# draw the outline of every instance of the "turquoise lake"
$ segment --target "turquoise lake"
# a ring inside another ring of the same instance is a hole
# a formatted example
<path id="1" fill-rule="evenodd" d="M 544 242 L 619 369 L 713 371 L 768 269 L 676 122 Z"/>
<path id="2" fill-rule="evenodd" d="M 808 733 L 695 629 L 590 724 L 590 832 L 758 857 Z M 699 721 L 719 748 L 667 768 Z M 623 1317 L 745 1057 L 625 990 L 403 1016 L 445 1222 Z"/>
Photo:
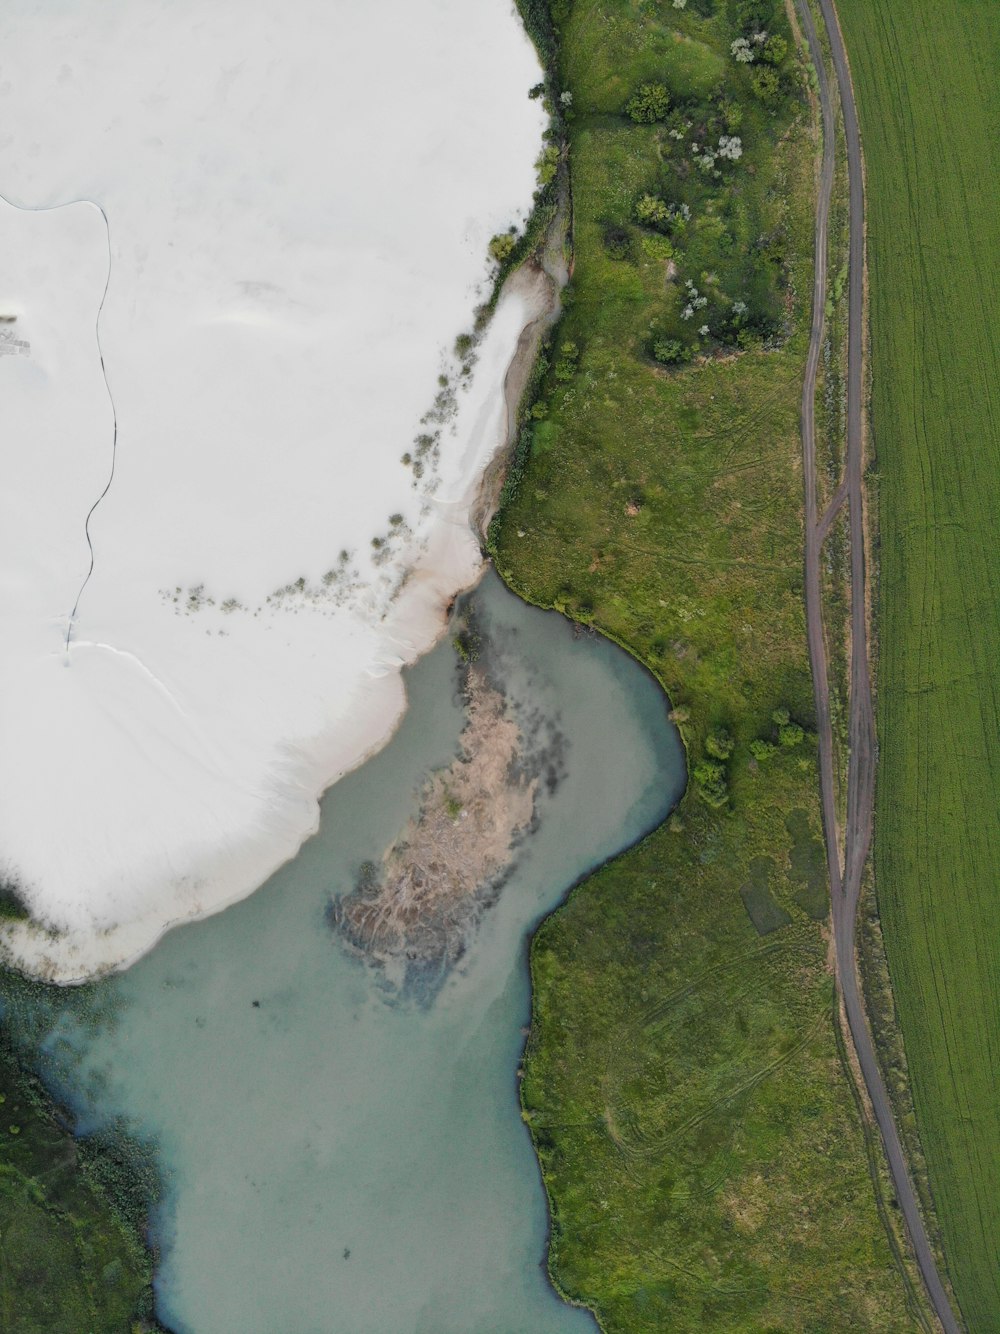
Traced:
<path id="1" fill-rule="evenodd" d="M 320 832 L 253 897 L 209 920 L 177 929 L 129 971 L 77 994 L 46 989 L 33 1014 L 45 1033 L 40 1067 L 51 1086 L 73 1109 L 84 1133 L 121 1117 L 134 1135 L 153 1144 L 165 1187 L 154 1230 L 162 1258 L 157 1284 L 157 1315 L 178 1334 L 575 1334 L 597 1328 L 590 1314 L 563 1304 L 545 1274 L 546 1205 L 530 1140 L 518 1114 L 517 1071 L 530 1009 L 527 944 L 531 930 L 581 875 L 658 823 L 677 800 L 684 783 L 684 756 L 661 689 L 624 651 L 517 600 L 491 572 L 472 596 L 491 667 L 513 709 L 545 730 L 556 758 L 539 799 L 535 826 L 517 850 L 514 868 L 458 964 L 426 1003 L 389 996 L 374 969 L 350 955 L 329 925 L 330 899 L 353 889 L 362 862 L 377 862 L 416 811 L 418 793 L 429 771 L 452 762 L 463 722 L 456 654 L 449 637 L 406 675 L 410 709 L 389 747 L 325 795 Z"/>

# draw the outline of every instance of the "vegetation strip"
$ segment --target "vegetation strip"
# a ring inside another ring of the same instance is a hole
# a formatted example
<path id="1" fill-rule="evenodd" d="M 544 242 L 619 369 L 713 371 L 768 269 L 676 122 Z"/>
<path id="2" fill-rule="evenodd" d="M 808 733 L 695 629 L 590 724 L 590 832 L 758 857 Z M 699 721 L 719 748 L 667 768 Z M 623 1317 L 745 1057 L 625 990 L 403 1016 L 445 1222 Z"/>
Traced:
<path id="1" fill-rule="evenodd" d="M 153 1320 L 152 1258 L 143 1243 L 147 1198 L 132 1169 L 109 1141 L 96 1150 L 85 1142 L 77 1144 L 38 1083 L 22 1069 L 19 1056 L 0 1039 L 0 1326 L 8 1334 L 49 1334 L 53 1331 L 96 1331 L 106 1334 L 150 1334 L 161 1327 Z"/>
<path id="2" fill-rule="evenodd" d="M 1000 36 L 996 5 L 968 0 L 946 10 L 926 0 L 902 10 L 885 0 L 840 0 L 840 13 L 854 68 L 868 170 L 869 244 L 872 279 L 872 416 L 881 518 L 878 701 L 880 749 L 875 856 L 879 912 L 911 1077 L 917 1121 L 952 1284 L 969 1329 L 994 1330 L 1000 1321 L 1000 1087 L 994 1054 L 1000 1041 L 996 876 L 1000 847 L 995 751 L 1000 715 L 995 685 L 1000 585 L 994 520 L 1000 503 L 1000 382 L 996 331 L 1000 324 L 1000 288 L 995 263 L 1000 231 L 996 193 L 1000 156 L 992 136 L 979 141 L 968 126 L 989 122 L 996 107 Z"/>
<path id="3" fill-rule="evenodd" d="M 692 786 L 669 824 L 585 882 L 537 934 L 532 951 L 534 1020 L 524 1063 L 522 1102 L 544 1172 L 552 1213 L 550 1271 L 562 1292 L 593 1307 L 607 1331 L 912 1328 L 924 1315 L 909 1300 L 872 1196 L 862 1125 L 838 1055 L 824 922 L 828 911 L 802 598 L 799 403 L 807 344 L 802 297 L 811 285 L 813 143 L 785 16 L 770 5 L 581 0 L 556 6 L 557 57 L 548 71 L 547 94 L 564 108 L 573 188 L 574 273 L 521 436 L 516 468 L 490 539 L 498 569 L 521 595 L 599 627 L 649 665 L 671 694 L 690 755 Z"/>

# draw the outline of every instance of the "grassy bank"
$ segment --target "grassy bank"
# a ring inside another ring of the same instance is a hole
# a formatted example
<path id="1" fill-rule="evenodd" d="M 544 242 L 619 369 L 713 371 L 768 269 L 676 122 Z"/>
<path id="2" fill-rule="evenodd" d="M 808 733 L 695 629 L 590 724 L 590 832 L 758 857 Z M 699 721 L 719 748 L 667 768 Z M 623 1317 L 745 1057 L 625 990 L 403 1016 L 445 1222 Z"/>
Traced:
<path id="1" fill-rule="evenodd" d="M 689 752 L 690 790 L 667 825 L 581 886 L 537 934 L 532 953 L 535 1012 L 521 1094 L 543 1168 L 553 1213 L 551 1272 L 564 1292 L 595 1307 L 608 1331 L 914 1329 L 918 1302 L 881 1224 L 875 1194 L 884 1184 L 877 1158 L 871 1162 L 835 1039 L 802 591 L 801 479 L 798 413 L 811 276 L 814 141 L 798 64 L 776 43 L 765 61 L 757 31 L 791 42 L 785 15 L 766 5 L 579 0 L 556 11 L 573 192 L 574 272 L 513 485 L 490 537 L 499 571 L 521 595 L 601 628 L 649 665 L 670 692 Z"/>
<path id="2" fill-rule="evenodd" d="M 152 1320 L 151 1257 L 138 1240 L 138 1231 L 112 1205 L 102 1180 L 114 1191 L 114 1160 L 107 1152 L 98 1159 L 78 1147 L 35 1080 L 23 1072 L 14 1053 L 0 1045 L 0 1327 L 8 1334 L 133 1334 L 158 1328 Z"/>
<path id="3" fill-rule="evenodd" d="M 995 259 L 1000 243 L 1000 149 L 993 134 L 976 132 L 1000 106 L 995 77 L 1000 60 L 1000 22 L 992 0 L 962 0 L 948 7 L 926 0 L 902 8 L 885 0 L 839 0 L 856 89 L 867 163 L 873 390 L 872 413 L 881 525 L 878 674 L 880 761 L 877 807 L 876 886 L 885 942 L 913 1086 L 914 1103 L 951 1278 L 970 1330 L 1000 1329 L 1000 934 L 996 906 L 1000 842 L 1000 773 L 996 757 L 1000 712 L 996 683 L 1000 638 L 1000 556 L 995 531 L 1000 499 L 1000 284 Z"/>

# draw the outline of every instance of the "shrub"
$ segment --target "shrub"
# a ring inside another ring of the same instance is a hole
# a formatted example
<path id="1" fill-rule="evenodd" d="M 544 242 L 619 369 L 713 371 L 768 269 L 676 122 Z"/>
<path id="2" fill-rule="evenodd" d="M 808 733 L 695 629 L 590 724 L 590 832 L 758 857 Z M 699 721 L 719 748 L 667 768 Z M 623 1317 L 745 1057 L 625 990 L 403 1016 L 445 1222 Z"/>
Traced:
<path id="1" fill-rule="evenodd" d="M 554 374 L 556 379 L 564 382 L 572 379 L 575 374 L 579 357 L 579 350 L 576 344 L 567 341 L 560 346 L 560 355 L 554 366 Z"/>
<path id="2" fill-rule="evenodd" d="M 716 760 L 703 759 L 695 766 L 693 774 L 699 795 L 709 806 L 717 808 L 725 804 L 728 799 L 728 788 L 724 765 Z"/>
<path id="3" fill-rule="evenodd" d="M 665 86 L 659 83 L 648 83 L 639 86 L 626 103 L 625 111 L 634 122 L 641 124 L 651 124 L 664 119 L 668 114 L 670 107 L 669 93 Z"/>
<path id="4" fill-rule="evenodd" d="M 494 236 L 489 243 L 489 252 L 491 256 L 497 263 L 502 264 L 511 257 L 517 242 L 515 234 L 506 232 Z"/>
<path id="5" fill-rule="evenodd" d="M 788 48 L 787 40 L 781 34 L 774 34 L 767 39 L 763 46 L 762 53 L 762 58 L 770 64 L 776 66 L 780 65 L 784 60 L 787 54 Z"/>
<path id="6" fill-rule="evenodd" d="M 541 153 L 535 164 L 540 186 L 545 187 L 554 180 L 557 173 L 560 151 L 558 146 L 549 144 Z"/>
<path id="7" fill-rule="evenodd" d="M 760 738 L 752 740 L 749 747 L 752 757 L 761 762 L 765 761 L 775 754 L 777 748 L 773 742 Z"/>
<path id="8" fill-rule="evenodd" d="M 737 0 L 736 9 L 736 18 L 741 27 L 747 30 L 757 31 L 765 27 L 773 18 L 774 10 L 773 0 Z"/>
<path id="9" fill-rule="evenodd" d="M 722 761 L 728 760 L 733 751 L 735 743 L 734 739 L 727 729 L 723 727 L 717 727 L 708 734 L 705 744 L 706 752 L 711 756 Z"/>
<path id="10" fill-rule="evenodd" d="M 753 62 L 755 57 L 754 50 L 747 38 L 742 37 L 734 40 L 731 45 L 730 49 L 733 56 L 738 63 L 748 64 Z"/>
<path id="11" fill-rule="evenodd" d="M 686 359 L 686 350 L 681 342 L 675 339 L 668 339 L 662 338 L 654 341 L 652 348 L 653 357 L 659 363 L 665 365 L 679 364 Z"/>
<path id="12" fill-rule="evenodd" d="M 744 113 L 743 108 L 739 103 L 727 100 L 721 104 L 720 111 L 728 131 L 733 134 L 741 127 Z"/>
<path id="13" fill-rule="evenodd" d="M 644 225 L 656 227 L 666 226 L 671 221 L 671 213 L 670 206 L 662 199 L 656 196 L 645 194 L 637 202 L 635 210 L 638 221 Z"/>
<path id="14" fill-rule="evenodd" d="M 790 719 L 790 714 L 788 709 L 784 707 L 778 707 L 772 714 L 772 721 L 779 727 L 788 723 Z"/>
<path id="15" fill-rule="evenodd" d="M 799 725 L 793 722 L 789 722 L 779 726 L 779 741 L 781 746 L 791 748 L 796 746 L 803 740 L 804 734 L 803 728 Z"/>
<path id="16" fill-rule="evenodd" d="M 635 215 L 641 225 L 654 228 L 663 233 L 670 235 L 683 233 L 691 217 L 690 207 L 686 203 L 676 204 L 670 203 L 657 196 L 647 194 L 640 197 L 635 206 Z"/>
<path id="17" fill-rule="evenodd" d="M 766 106 L 774 105 L 781 97 L 781 80 L 775 69 L 769 66 L 757 67 L 751 77 L 751 86 L 756 97 Z"/>
<path id="18" fill-rule="evenodd" d="M 609 257 L 615 260 L 626 260 L 630 258 L 632 250 L 631 236 L 626 228 L 615 225 L 609 225 L 604 229 L 603 240 L 604 247 Z"/>
<path id="19" fill-rule="evenodd" d="M 718 156 L 731 161 L 737 161 L 743 156 L 743 149 L 741 137 L 734 135 L 722 135 L 719 140 Z"/>
<path id="20" fill-rule="evenodd" d="M 30 913 L 24 900 L 18 888 L 12 881 L 0 881 L 0 919 L 25 920 L 30 919 Z"/>

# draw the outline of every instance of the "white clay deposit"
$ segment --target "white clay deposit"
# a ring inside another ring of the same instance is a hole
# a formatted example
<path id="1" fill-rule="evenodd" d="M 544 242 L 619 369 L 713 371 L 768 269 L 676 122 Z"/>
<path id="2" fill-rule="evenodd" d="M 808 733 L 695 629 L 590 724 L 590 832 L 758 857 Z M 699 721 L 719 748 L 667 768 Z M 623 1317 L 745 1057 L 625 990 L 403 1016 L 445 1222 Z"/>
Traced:
<path id="1" fill-rule="evenodd" d="M 543 118 L 527 91 L 541 74 L 509 0 L 392 0 L 379 6 L 337 0 L 72 0 L 53 8 L 9 0 L 0 16 L 0 190 L 0 346 L 0 872 L 51 930 L 9 924 L 3 934 L 12 958 L 34 971 L 68 981 L 135 959 L 172 923 L 218 909 L 253 890 L 316 828 L 319 793 L 389 737 L 405 704 L 399 671 L 437 638 L 445 604 L 480 568 L 467 514 L 481 471 L 504 437 L 503 375 L 540 292 L 526 281 L 505 296 L 480 345 L 471 384 L 427 423 L 443 371 L 459 382 L 452 346 L 488 290 L 487 240 L 530 209 Z M 438 430 L 419 477 L 400 458 Z"/>

